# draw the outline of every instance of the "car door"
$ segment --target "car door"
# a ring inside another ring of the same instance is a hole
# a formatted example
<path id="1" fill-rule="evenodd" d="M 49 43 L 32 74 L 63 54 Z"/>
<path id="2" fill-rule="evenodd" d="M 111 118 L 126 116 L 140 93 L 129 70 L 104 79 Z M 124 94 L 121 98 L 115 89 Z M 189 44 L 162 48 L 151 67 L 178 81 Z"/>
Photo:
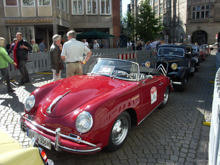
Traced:
<path id="1" fill-rule="evenodd" d="M 162 94 L 161 89 L 164 83 L 161 80 L 161 79 L 156 76 L 155 76 L 151 79 L 146 79 L 141 81 L 140 84 L 140 89 L 142 101 L 141 115 L 143 118 L 153 111 L 161 102 L 163 99 L 163 92 Z"/>

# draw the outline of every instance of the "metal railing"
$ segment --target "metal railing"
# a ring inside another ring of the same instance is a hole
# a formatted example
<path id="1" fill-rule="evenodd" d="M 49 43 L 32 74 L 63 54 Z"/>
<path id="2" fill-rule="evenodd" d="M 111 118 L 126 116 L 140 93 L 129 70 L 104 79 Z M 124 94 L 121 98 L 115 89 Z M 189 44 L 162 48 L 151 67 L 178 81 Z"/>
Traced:
<path id="1" fill-rule="evenodd" d="M 51 71 L 50 64 L 50 59 L 49 52 L 42 52 L 38 53 L 29 53 L 28 56 L 28 60 L 26 65 L 29 74 L 32 73 L 48 71 Z M 131 54 L 135 52 L 131 50 L 124 48 L 119 48 L 117 49 L 106 49 L 92 50 L 93 53 L 92 53 L 91 57 L 88 62 L 84 65 L 83 66 L 84 73 L 86 73 L 89 67 L 96 58 L 113 58 L 118 59 L 118 55 L 121 54 Z M 138 58 L 130 58 L 126 60 L 128 60 L 138 62 L 139 64 L 143 63 L 147 61 L 152 61 L 153 58 L 149 55 L 151 54 L 150 51 L 147 51 L 143 50 L 141 51 L 136 51 L 136 57 Z M 10 76 L 15 76 L 20 75 L 20 74 L 19 70 L 14 67 L 14 65 L 10 64 L 9 65 L 9 72 Z M 8 55 L 13 59 L 13 54 Z"/>

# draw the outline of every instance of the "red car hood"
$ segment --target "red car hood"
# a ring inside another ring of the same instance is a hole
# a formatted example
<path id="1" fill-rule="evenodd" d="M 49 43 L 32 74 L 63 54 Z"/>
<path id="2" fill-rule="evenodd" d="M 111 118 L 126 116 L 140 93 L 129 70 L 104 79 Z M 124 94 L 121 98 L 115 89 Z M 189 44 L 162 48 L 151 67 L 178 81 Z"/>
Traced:
<path id="1" fill-rule="evenodd" d="M 115 89 L 121 86 L 122 86 L 122 82 L 116 79 L 114 80 L 108 77 L 100 76 L 73 76 L 73 77 L 61 80 L 59 85 L 56 86 L 52 91 L 49 96 L 48 96 L 42 100 L 42 112 L 48 116 L 51 117 L 58 117 L 63 116 L 71 112 L 87 102 L 92 99 L 105 93 Z M 56 101 L 55 102 L 54 100 L 60 96 L 64 96 Z M 48 107 L 51 107 L 50 112 L 48 112 Z M 55 103 L 53 105 L 53 100 Z"/>

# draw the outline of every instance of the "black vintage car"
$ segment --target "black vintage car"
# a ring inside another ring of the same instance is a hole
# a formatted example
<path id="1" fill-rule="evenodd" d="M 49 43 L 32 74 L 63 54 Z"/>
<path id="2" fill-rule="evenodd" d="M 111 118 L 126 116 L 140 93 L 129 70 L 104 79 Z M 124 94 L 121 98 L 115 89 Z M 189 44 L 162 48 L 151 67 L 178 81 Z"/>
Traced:
<path id="1" fill-rule="evenodd" d="M 185 91 L 186 85 L 188 81 L 190 74 L 194 74 L 195 70 L 195 61 L 192 57 L 192 47 L 188 45 L 160 45 L 158 49 L 156 58 L 155 67 L 156 68 L 165 75 L 169 77 L 172 81 L 172 83 L 174 87 L 181 91 Z"/>

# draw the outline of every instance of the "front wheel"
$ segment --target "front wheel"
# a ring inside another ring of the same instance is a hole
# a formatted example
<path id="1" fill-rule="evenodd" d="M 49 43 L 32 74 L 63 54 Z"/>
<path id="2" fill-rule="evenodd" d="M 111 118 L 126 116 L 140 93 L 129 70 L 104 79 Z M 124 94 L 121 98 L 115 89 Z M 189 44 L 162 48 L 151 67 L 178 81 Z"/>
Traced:
<path id="1" fill-rule="evenodd" d="M 129 116 L 128 112 L 123 112 L 118 116 L 113 125 L 110 135 L 108 144 L 109 145 L 105 148 L 110 151 L 115 151 L 119 149 L 124 144 L 126 140 L 131 126 L 131 122 L 130 115 Z"/>
<path id="2" fill-rule="evenodd" d="M 165 92 L 164 95 L 164 99 L 162 103 L 160 104 L 159 108 L 164 108 L 166 105 L 168 101 L 169 97 L 169 87 L 168 87 Z"/>

